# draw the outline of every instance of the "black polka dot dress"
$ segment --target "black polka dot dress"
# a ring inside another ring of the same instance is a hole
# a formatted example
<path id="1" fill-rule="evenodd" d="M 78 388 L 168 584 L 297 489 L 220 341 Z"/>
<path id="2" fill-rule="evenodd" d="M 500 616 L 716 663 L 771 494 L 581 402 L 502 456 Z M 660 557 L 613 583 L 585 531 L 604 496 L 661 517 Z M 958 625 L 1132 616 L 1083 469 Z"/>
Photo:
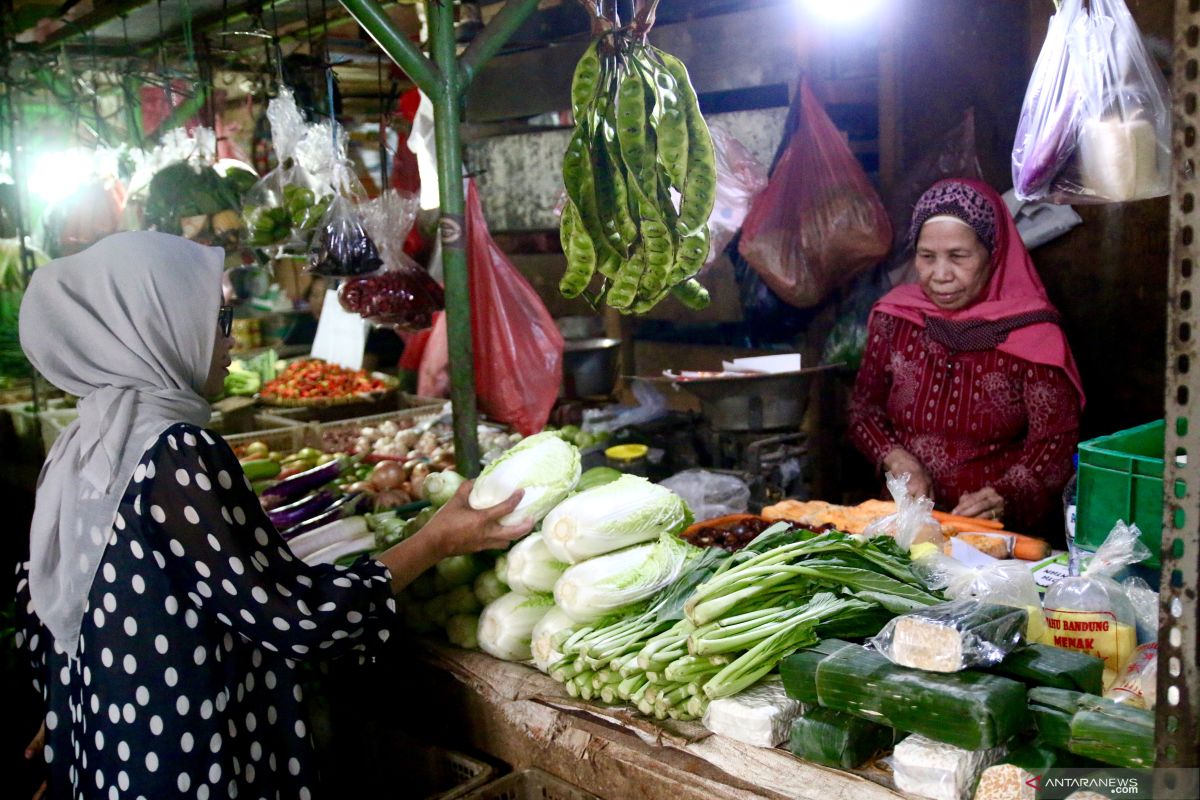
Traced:
<path id="1" fill-rule="evenodd" d="M 262 510 L 231 449 L 218 436 L 181 423 L 164 433 L 141 461 L 121 503 L 112 534 L 90 592 L 77 658 L 68 659 L 33 614 L 27 616 L 20 638 L 32 656 L 47 710 L 46 719 L 50 798 L 310 798 L 317 789 L 312 746 L 296 669 L 300 661 L 365 651 L 387 640 L 395 612 L 387 569 L 366 557 L 349 566 L 307 566 L 293 556 Z M 27 581 L 20 577 L 18 606 L 30 610 Z"/>

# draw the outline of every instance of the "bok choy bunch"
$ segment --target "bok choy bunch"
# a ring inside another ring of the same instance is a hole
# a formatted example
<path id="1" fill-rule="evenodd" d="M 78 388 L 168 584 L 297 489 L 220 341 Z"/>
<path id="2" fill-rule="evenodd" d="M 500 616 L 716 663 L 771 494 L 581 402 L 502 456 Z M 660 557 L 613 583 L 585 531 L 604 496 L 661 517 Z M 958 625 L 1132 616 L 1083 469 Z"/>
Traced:
<path id="1" fill-rule="evenodd" d="M 691 523 L 691 514 L 683 500 L 667 488 L 654 484 L 642 477 L 625 475 L 613 482 L 578 493 L 555 507 L 542 522 L 545 544 L 557 559 L 572 564 L 626 547 L 657 539 L 660 535 L 677 533 Z"/>
<path id="2" fill-rule="evenodd" d="M 652 597 L 675 582 L 692 558 L 702 552 L 671 534 L 663 534 L 655 542 L 637 545 L 575 564 L 566 570 L 554 586 L 555 604 L 578 622 L 591 622 Z"/>
<path id="3" fill-rule="evenodd" d="M 512 525 L 524 520 L 538 522 L 573 490 L 581 475 L 581 463 L 578 449 L 553 433 L 541 433 L 523 440 L 485 468 L 476 480 L 469 496 L 469 503 L 473 509 L 490 508 L 506 500 L 517 490 L 525 490 L 517 509 L 500 521 L 505 525 Z"/>

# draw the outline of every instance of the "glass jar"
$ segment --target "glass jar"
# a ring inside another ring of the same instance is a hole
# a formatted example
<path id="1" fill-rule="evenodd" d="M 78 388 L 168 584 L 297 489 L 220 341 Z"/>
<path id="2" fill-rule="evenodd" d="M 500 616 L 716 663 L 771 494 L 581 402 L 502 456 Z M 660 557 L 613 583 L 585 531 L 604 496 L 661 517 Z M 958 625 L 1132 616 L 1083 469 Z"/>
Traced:
<path id="1" fill-rule="evenodd" d="M 648 473 L 648 457 L 649 449 L 647 445 L 630 443 L 612 446 L 604 451 L 607 465 L 624 473 L 646 477 Z"/>

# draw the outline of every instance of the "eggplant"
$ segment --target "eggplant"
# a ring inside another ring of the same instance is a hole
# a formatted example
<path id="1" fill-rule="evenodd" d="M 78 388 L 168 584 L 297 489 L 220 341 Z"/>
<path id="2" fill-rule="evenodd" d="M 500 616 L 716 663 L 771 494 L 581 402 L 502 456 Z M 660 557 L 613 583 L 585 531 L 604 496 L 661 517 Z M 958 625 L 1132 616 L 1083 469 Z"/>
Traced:
<path id="1" fill-rule="evenodd" d="M 362 494 L 348 494 L 336 501 L 319 514 L 294 525 L 281 532 L 282 537 L 286 540 L 291 539 L 298 535 L 315 529 L 354 513 Z"/>
<path id="2" fill-rule="evenodd" d="M 311 517 L 324 511 L 339 499 L 339 495 L 327 489 L 323 489 L 308 495 L 301 499 L 286 505 L 277 507 L 268 511 L 268 516 L 277 529 L 282 530 L 298 524 Z"/>
<path id="3" fill-rule="evenodd" d="M 309 493 L 331 482 L 340 476 L 344 468 L 345 464 L 343 459 L 336 459 L 329 462 L 289 477 L 263 490 L 262 497 L 266 499 L 279 498 L 297 498 Z"/>

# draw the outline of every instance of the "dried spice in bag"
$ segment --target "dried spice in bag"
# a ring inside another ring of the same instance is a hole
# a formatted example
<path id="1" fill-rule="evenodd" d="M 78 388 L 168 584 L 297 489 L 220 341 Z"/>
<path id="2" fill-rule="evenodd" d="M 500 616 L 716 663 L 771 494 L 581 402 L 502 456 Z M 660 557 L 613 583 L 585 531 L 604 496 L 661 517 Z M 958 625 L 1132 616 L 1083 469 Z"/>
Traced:
<path id="1" fill-rule="evenodd" d="M 359 206 L 365 230 L 377 246 L 384 263 L 383 271 L 345 281 L 339 289 L 339 300 L 344 308 L 363 317 L 375 325 L 409 331 L 416 331 L 431 327 L 435 313 L 444 308 L 444 291 L 428 272 L 404 253 L 404 245 L 420 208 L 418 195 L 390 190 L 374 200 Z"/>

